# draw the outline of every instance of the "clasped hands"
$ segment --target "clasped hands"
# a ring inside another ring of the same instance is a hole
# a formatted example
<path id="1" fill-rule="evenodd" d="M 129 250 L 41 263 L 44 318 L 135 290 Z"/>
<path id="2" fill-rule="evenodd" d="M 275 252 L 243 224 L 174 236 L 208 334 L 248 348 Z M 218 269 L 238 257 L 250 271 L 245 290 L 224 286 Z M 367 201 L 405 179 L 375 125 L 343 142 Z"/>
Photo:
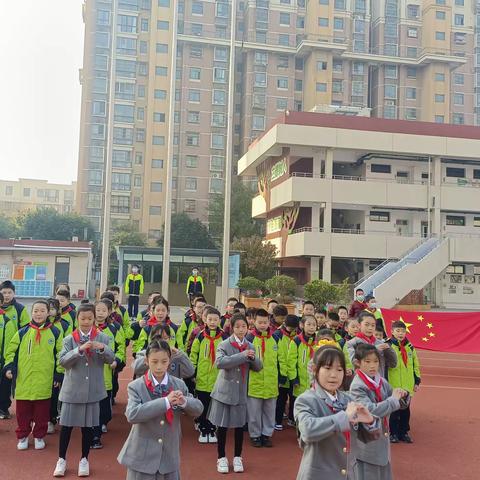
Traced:
<path id="1" fill-rule="evenodd" d="M 168 401 L 172 407 L 179 406 L 184 406 L 186 403 L 186 399 L 183 393 L 179 390 L 174 390 L 176 391 L 171 391 L 167 396 Z"/>
<path id="2" fill-rule="evenodd" d="M 349 402 L 345 411 L 348 417 L 350 423 L 354 425 L 358 423 L 370 424 L 374 422 L 374 418 L 367 408 L 367 407 L 360 403 L 356 402 Z"/>

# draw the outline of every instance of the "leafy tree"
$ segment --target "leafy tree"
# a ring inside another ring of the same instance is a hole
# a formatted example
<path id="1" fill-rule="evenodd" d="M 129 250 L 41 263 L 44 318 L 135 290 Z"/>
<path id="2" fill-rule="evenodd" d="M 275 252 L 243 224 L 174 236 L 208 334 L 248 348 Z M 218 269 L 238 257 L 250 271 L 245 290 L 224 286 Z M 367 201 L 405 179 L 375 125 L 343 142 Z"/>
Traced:
<path id="1" fill-rule="evenodd" d="M 262 237 L 254 235 L 249 237 L 237 238 L 232 244 L 232 249 L 240 252 L 240 272 L 243 277 L 254 277 L 260 280 L 264 281 L 272 277 L 276 269 L 276 247 L 272 244 L 264 241 Z"/>
<path id="2" fill-rule="evenodd" d="M 145 234 L 138 231 L 135 227 L 132 222 L 124 222 L 115 227 L 112 231 L 110 237 L 110 256 L 115 258 L 115 247 L 120 245 L 127 246 L 147 246 L 147 238 Z"/>
<path id="3" fill-rule="evenodd" d="M 320 308 L 330 303 L 345 303 L 349 295 L 349 286 L 347 278 L 341 285 L 333 285 L 322 280 L 314 280 L 304 285 L 304 294 L 305 298 L 313 302 L 316 307 Z"/>
<path id="4" fill-rule="evenodd" d="M 0 213 L 0 238 L 14 238 L 18 236 L 18 227 L 15 220 Z"/>
<path id="5" fill-rule="evenodd" d="M 251 218 L 251 203 L 255 193 L 244 183 L 234 177 L 232 181 L 231 210 L 230 237 L 232 241 L 238 238 L 247 237 L 254 235 L 262 235 L 262 222 Z M 224 195 L 220 194 L 215 196 L 210 202 L 209 207 L 209 231 L 212 236 L 221 243 L 223 236 L 224 214 Z"/>
<path id="6" fill-rule="evenodd" d="M 295 279 L 286 275 L 277 275 L 266 281 L 266 286 L 270 293 L 272 297 L 276 299 L 282 303 L 286 303 L 290 302 L 295 294 L 297 283 Z"/>
<path id="7" fill-rule="evenodd" d="M 264 293 L 265 289 L 265 283 L 262 281 L 254 277 L 243 277 L 239 279 L 239 280 L 237 285 L 241 292 L 245 294 L 248 297 L 260 297 Z"/>
<path id="8" fill-rule="evenodd" d="M 176 213 L 172 215 L 171 222 L 171 246 L 177 248 L 208 249 L 217 249 L 216 245 L 206 227 L 197 219 L 192 219 L 185 213 Z M 164 235 L 163 230 L 161 237 L 158 241 L 158 246 L 163 246 L 163 241 Z"/>

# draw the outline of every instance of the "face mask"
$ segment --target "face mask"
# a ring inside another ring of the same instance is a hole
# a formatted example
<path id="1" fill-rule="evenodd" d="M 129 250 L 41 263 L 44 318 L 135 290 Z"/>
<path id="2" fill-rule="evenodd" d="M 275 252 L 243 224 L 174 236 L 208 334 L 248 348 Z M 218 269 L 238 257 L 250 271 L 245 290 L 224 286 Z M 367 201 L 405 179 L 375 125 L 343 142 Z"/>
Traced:
<path id="1" fill-rule="evenodd" d="M 195 270 L 192 272 L 194 276 L 197 276 L 198 275 L 198 271 Z"/>
<path id="2" fill-rule="evenodd" d="M 370 303 L 370 308 L 375 309 L 377 305 L 376 303 Z"/>
<path id="3" fill-rule="evenodd" d="M 362 302 L 363 302 L 365 297 L 363 296 L 365 295 L 357 295 L 357 301 Z"/>
<path id="4" fill-rule="evenodd" d="M 137 272 L 138 274 L 138 269 L 136 268 L 132 268 L 132 273 L 136 274 Z"/>

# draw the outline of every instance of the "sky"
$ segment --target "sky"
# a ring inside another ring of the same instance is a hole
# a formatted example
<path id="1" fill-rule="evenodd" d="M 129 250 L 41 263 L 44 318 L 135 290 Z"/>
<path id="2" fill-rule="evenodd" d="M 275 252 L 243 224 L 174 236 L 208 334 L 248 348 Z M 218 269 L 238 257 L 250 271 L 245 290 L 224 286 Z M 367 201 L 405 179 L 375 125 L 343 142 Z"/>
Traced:
<path id="1" fill-rule="evenodd" d="M 31 178 L 44 179 L 54 182 L 69 183 L 76 179 L 77 169 L 80 118 L 81 87 L 79 83 L 79 71 L 83 62 L 83 41 L 84 27 L 81 10 L 82 0 L 22 0 L 1 3 L 3 21 L 0 30 L 0 152 L 0 179 L 13 180 L 20 178 Z"/>

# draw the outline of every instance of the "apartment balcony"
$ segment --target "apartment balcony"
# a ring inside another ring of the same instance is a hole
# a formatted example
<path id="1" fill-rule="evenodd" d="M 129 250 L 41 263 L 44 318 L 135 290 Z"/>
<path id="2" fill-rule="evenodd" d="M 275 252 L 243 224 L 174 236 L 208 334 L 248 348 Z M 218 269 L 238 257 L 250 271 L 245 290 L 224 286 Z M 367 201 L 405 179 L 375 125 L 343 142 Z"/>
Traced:
<path id="1" fill-rule="evenodd" d="M 335 51 L 341 54 L 341 53 L 350 49 L 349 40 L 343 37 L 339 37 L 323 35 L 303 34 L 297 35 L 296 54 L 302 57 L 309 55 L 312 51 L 320 49 L 321 50 Z"/>

